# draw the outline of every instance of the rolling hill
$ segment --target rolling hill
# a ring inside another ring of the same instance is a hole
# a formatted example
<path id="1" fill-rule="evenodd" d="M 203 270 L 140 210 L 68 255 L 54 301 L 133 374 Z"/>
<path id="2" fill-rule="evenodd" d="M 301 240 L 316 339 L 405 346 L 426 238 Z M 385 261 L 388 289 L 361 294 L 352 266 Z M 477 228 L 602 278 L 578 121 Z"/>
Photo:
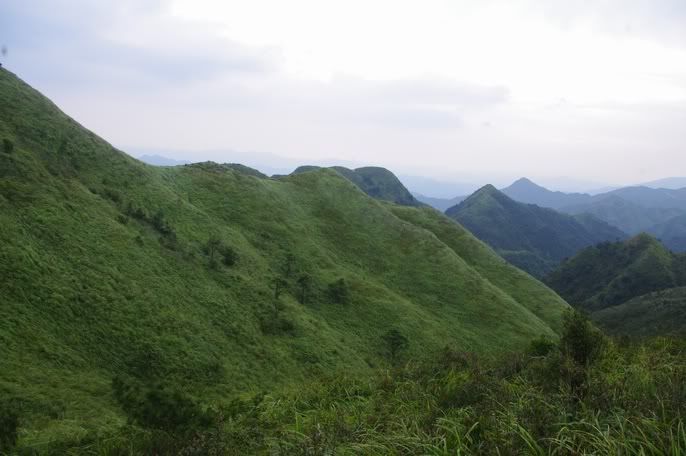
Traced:
<path id="1" fill-rule="evenodd" d="M 567 304 L 549 288 L 508 264 L 461 226 L 429 208 L 398 205 L 370 198 L 357 185 L 380 198 L 398 199 L 393 175 L 378 168 L 355 170 L 353 175 L 330 169 L 309 170 L 274 180 L 243 167 L 209 162 L 172 167 L 148 166 L 119 151 L 60 111 L 55 105 L 6 70 L 0 69 L 0 341 L 0 396 L 15 406 L 20 418 L 20 448 L 38 452 L 49 442 L 70 442 L 89 430 L 119 428 L 125 420 L 112 395 L 112 379 L 122 377 L 145 383 L 172 384 L 194 397 L 226 404 L 238 395 L 293 384 L 320 372 L 365 372 L 386 362 L 382 343 L 389 330 L 400 331 L 410 342 L 409 355 L 436 351 L 448 345 L 479 353 L 493 353 L 523 347 L 540 334 L 554 337 Z"/>
<path id="2" fill-rule="evenodd" d="M 594 313 L 590 316 L 602 327 L 610 333 L 635 337 L 678 335 L 683 336 L 686 332 L 686 287 L 676 287 L 653 292 L 631 299 L 625 303 L 607 308 Z"/>
<path id="3" fill-rule="evenodd" d="M 605 243 L 586 248 L 573 257 L 565 261 L 544 280 L 572 305 L 591 312 L 622 304 L 633 298 L 652 292 L 686 285 L 686 255 L 673 253 L 668 250 L 657 240 L 647 234 L 641 234 L 626 241 L 613 243 Z"/>
<path id="4" fill-rule="evenodd" d="M 329 168 L 334 170 L 353 183 L 364 192 L 375 199 L 392 202 L 398 204 L 410 206 L 420 206 L 422 205 L 405 187 L 394 174 L 385 168 L 377 167 L 364 167 L 353 169 L 355 170 L 339 166 Z M 292 174 L 298 174 L 322 169 L 318 166 L 306 165 L 297 168 Z"/>
<path id="5" fill-rule="evenodd" d="M 551 270 L 565 258 L 573 255 L 580 249 L 599 242 L 624 238 L 625 234 L 613 227 L 588 215 L 576 219 L 569 215 L 559 213 L 551 209 L 516 202 L 491 185 L 487 185 L 457 205 L 447 210 L 446 215 L 461 223 L 477 237 L 491 246 L 507 260 L 535 276 L 541 277 Z"/>

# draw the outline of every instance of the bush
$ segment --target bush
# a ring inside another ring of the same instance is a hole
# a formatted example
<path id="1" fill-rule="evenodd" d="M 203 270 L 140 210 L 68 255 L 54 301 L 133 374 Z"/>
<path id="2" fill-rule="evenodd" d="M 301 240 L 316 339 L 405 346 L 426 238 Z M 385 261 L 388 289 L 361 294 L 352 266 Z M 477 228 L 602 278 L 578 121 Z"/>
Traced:
<path id="1" fill-rule="evenodd" d="M 188 434 L 198 429 L 205 428 L 211 424 L 213 420 L 212 415 L 205 411 L 188 396 L 181 391 L 177 389 L 157 383 L 146 385 L 134 380 L 115 377 L 112 382 L 112 386 L 115 398 L 126 414 L 130 421 L 148 429 L 154 429 L 181 434 Z"/>
<path id="2" fill-rule="evenodd" d="M 341 278 L 329 284 L 327 292 L 332 302 L 339 304 L 345 304 L 349 303 L 350 299 L 350 290 L 348 284 L 345 279 Z"/>
<path id="3" fill-rule="evenodd" d="M 222 256 L 222 263 L 227 266 L 231 266 L 235 265 L 239 258 L 238 254 L 234 248 L 230 246 L 222 245 L 220 248 L 220 252 Z"/>
<path id="4" fill-rule="evenodd" d="M 396 363 L 399 357 L 399 355 L 409 347 L 409 341 L 398 329 L 391 329 L 385 333 L 382 337 L 386 354 L 391 363 Z"/>
<path id="5" fill-rule="evenodd" d="M 6 138 L 4 139 L 3 140 L 3 150 L 6 154 L 10 154 L 12 153 L 14 149 L 14 145 L 12 141 Z"/>
<path id="6" fill-rule="evenodd" d="M 18 418 L 18 414 L 12 410 L 9 406 L 0 406 L 0 453 L 8 452 L 16 445 L 18 433 L 17 433 L 19 420 Z"/>
<path id="7" fill-rule="evenodd" d="M 600 330 L 593 326 L 587 317 L 579 311 L 569 311 L 564 318 L 564 324 L 560 343 L 560 347 L 563 353 L 571 358 L 578 366 L 586 366 L 592 363 L 602 354 L 605 343 L 605 338 Z"/>

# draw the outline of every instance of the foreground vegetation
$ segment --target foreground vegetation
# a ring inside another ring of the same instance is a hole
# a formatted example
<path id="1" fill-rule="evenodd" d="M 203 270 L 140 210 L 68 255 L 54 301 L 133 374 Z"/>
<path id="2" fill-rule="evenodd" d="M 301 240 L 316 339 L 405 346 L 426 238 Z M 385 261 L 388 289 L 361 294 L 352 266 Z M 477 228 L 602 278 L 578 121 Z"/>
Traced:
<path id="1" fill-rule="evenodd" d="M 429 361 L 401 358 L 408 353 L 400 346 L 395 361 L 371 376 L 338 375 L 322 376 L 296 388 L 261 393 L 224 402 L 212 402 L 186 394 L 180 384 L 170 383 L 161 378 L 145 383 L 126 377 L 115 377 L 111 394 L 128 417 L 128 425 L 86 433 L 67 441 L 47 443 L 40 451 L 47 454 L 290 454 L 313 455 L 342 454 L 423 454 L 434 455 L 477 454 L 563 454 L 680 455 L 686 451 L 686 433 L 683 417 L 686 405 L 686 344 L 683 340 L 660 338 L 640 343 L 608 340 L 580 314 L 569 313 L 559 343 L 543 338 L 534 341 L 526 352 L 498 358 L 483 357 L 447 348 Z"/>

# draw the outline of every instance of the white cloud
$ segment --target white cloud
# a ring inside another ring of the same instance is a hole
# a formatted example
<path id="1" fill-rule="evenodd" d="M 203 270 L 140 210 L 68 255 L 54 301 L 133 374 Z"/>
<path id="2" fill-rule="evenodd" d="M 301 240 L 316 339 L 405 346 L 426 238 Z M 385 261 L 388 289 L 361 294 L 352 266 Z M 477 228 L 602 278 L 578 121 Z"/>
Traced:
<path id="1" fill-rule="evenodd" d="M 201 0 L 145 1 L 122 0 L 111 5 L 75 0 L 11 0 L 0 22 L 10 49 L 9 67 L 57 101 L 66 111 L 116 144 L 141 148 L 196 151 L 207 149 L 262 150 L 309 161 L 328 157 L 387 166 L 400 171 L 447 175 L 459 172 L 541 175 L 568 175 L 608 182 L 647 180 L 686 168 L 683 127 L 686 109 L 686 10 L 678 0 L 600 0 L 596 2 L 473 0 L 377 1 L 253 0 L 249 2 Z"/>

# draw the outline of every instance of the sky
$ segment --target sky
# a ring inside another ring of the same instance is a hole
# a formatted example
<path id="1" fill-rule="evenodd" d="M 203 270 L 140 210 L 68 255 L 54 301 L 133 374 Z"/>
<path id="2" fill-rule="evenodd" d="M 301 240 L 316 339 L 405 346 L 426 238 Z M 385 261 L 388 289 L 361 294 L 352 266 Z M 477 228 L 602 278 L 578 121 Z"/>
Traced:
<path id="1" fill-rule="evenodd" d="M 630 184 L 686 173 L 686 3 L 682 0 L 449 0 L 289 0 L 222 1 L 218 0 L 121 0 L 113 2 L 80 0 L 3 0 L 0 10 L 0 41 L 8 50 L 2 64 L 56 102 L 65 112 L 116 146 L 135 155 L 150 152 L 177 159 L 238 162 L 282 170 L 303 163 L 384 166 L 401 175 L 421 176 L 442 181 L 506 181 L 523 175 L 548 182 L 576 182 L 581 186 Z"/>

